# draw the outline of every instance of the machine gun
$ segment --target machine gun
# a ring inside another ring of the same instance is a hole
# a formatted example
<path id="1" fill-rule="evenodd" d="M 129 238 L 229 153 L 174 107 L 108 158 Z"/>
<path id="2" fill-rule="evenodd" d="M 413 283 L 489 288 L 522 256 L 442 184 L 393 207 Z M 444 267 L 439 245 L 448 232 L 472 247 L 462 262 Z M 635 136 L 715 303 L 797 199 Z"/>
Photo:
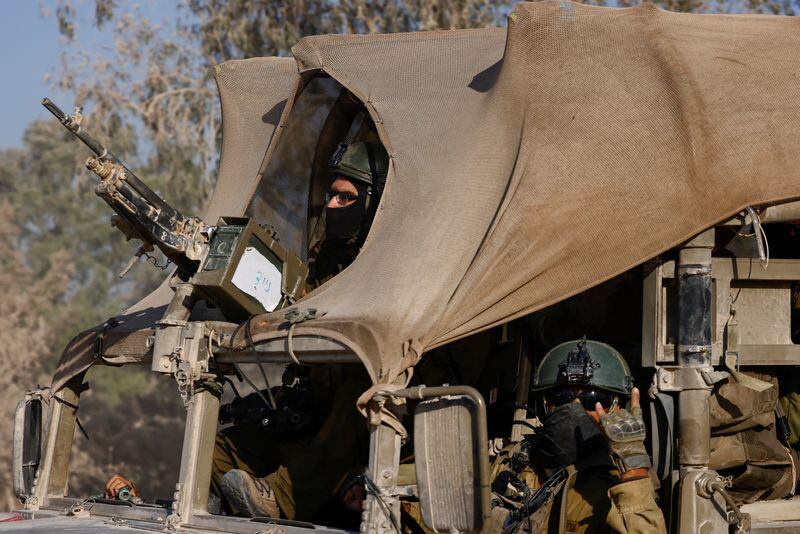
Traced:
<path id="1" fill-rule="evenodd" d="M 103 145 L 81 127 L 82 117 L 78 108 L 71 117 L 65 113 L 49 99 L 43 98 L 42 105 L 50 112 L 72 133 L 95 154 L 86 160 L 86 167 L 101 179 L 94 191 L 117 213 L 112 219 L 112 224 L 124 233 L 127 239 L 139 239 L 142 244 L 134 257 L 120 274 L 121 278 L 141 256 L 159 248 L 170 261 L 189 275 L 195 272 L 199 263 L 207 253 L 209 236 L 206 225 L 198 217 L 187 217 L 168 204 L 143 182 Z"/>
<path id="2" fill-rule="evenodd" d="M 143 242 L 136 254 L 120 273 L 122 278 L 140 258 L 157 248 L 182 272 L 185 278 L 211 303 L 219 307 L 225 315 L 234 320 L 241 320 L 249 315 L 273 310 L 299 298 L 304 290 L 308 268 L 301 260 L 280 246 L 274 228 L 260 226 L 250 219 L 235 217 L 221 217 L 215 227 L 196 217 L 187 217 L 163 200 L 103 145 L 81 127 L 82 118 L 79 107 L 70 117 L 49 99 L 43 98 L 42 105 L 95 154 L 86 160 L 86 166 L 101 179 L 94 191 L 116 212 L 111 221 L 129 240 L 134 238 Z"/>

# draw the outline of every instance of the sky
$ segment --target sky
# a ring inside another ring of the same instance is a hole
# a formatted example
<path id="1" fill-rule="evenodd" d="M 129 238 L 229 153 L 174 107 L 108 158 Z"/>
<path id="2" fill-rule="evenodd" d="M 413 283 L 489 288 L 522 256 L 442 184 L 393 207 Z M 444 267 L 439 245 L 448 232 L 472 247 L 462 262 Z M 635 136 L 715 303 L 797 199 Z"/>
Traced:
<path id="1" fill-rule="evenodd" d="M 71 111 L 76 104 L 70 100 L 71 96 L 57 91 L 45 80 L 47 75 L 54 77 L 58 75 L 60 55 L 69 49 L 58 31 L 57 23 L 54 16 L 43 16 L 43 11 L 55 12 L 58 0 L 0 0 L 0 64 L 2 68 L 0 87 L 0 149 L 21 146 L 25 127 L 32 119 L 53 117 L 41 106 L 41 98 L 48 96 L 65 111 Z M 92 27 L 93 2 L 89 0 L 72 0 L 78 12 L 77 36 L 83 48 L 94 47 L 110 52 L 111 36 L 110 31 L 99 32 Z M 174 0 L 137 0 L 143 13 L 154 20 L 174 16 L 176 9 Z"/>

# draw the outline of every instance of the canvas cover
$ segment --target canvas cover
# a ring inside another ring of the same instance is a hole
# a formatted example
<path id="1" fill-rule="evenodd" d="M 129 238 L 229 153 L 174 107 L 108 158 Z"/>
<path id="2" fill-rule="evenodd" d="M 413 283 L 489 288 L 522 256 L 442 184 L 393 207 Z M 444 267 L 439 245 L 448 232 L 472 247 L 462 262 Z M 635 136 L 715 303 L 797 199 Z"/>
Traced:
<path id="1" fill-rule="evenodd" d="M 520 3 L 509 18 L 508 28 L 365 36 L 323 36 L 303 39 L 293 50 L 300 73 L 325 72 L 366 103 L 391 157 L 388 183 L 370 234 L 356 262 L 296 306 L 317 309 L 317 318 L 294 326 L 293 335 L 327 335 L 347 342 L 362 359 L 377 383 L 403 384 L 410 368 L 426 350 L 542 308 L 606 280 L 674 246 L 747 206 L 800 198 L 800 157 L 794 147 L 800 128 L 797 75 L 800 57 L 799 21 L 788 17 L 675 14 L 648 5 L 624 9 L 599 8 L 564 2 Z M 254 322 L 255 339 L 287 335 L 284 309 Z M 231 184 L 251 184 L 254 178 L 240 173 Z"/>
<path id="2" fill-rule="evenodd" d="M 321 316 L 307 327 L 337 332 L 349 338 L 381 383 L 403 382 L 401 372 L 426 350 L 545 307 L 622 272 L 678 244 L 749 205 L 800 197 L 800 158 L 794 144 L 800 131 L 800 92 L 796 80 L 800 59 L 800 27 L 796 18 L 675 14 L 648 5 L 627 9 L 596 8 L 562 1 L 519 4 L 509 19 L 502 57 L 496 43 L 505 36 L 500 31 L 472 31 L 361 37 L 327 36 L 303 39 L 293 51 L 302 69 L 322 69 L 368 103 L 392 158 L 388 186 L 369 237 L 358 258 L 350 267 L 299 305 L 316 308 Z"/>

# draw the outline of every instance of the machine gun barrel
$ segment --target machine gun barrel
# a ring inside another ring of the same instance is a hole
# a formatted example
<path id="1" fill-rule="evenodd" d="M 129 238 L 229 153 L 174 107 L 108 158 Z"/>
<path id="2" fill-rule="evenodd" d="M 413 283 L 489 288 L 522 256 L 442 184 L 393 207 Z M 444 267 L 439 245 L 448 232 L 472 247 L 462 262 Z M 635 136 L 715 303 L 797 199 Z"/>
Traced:
<path id="1" fill-rule="evenodd" d="M 112 162 L 124 166 L 121 161 L 102 144 L 80 126 L 80 120 L 69 116 L 47 97 L 42 100 L 42 105 L 56 117 L 62 125 L 71 132 L 93 152 L 100 160 Z M 128 182 L 145 200 L 159 210 L 177 212 L 167 204 L 132 172 L 125 167 Z"/>
<path id="2" fill-rule="evenodd" d="M 119 160 L 112 154 L 98 141 L 92 136 L 85 131 L 81 129 L 80 122 L 62 111 L 57 105 L 48 98 L 42 99 L 42 105 L 56 117 L 62 125 L 70 131 L 77 137 L 100 158 L 119 163 Z"/>
<path id="3" fill-rule="evenodd" d="M 142 242 L 137 252 L 120 273 L 120 279 L 143 255 L 155 264 L 158 259 L 147 254 L 157 248 L 179 269 L 181 284 L 189 282 L 191 288 L 184 297 L 177 293 L 179 312 L 188 312 L 192 305 L 185 303 L 201 295 L 221 310 L 227 317 L 241 320 L 255 313 L 262 313 L 295 301 L 303 294 L 308 268 L 299 258 L 283 249 L 274 230 L 262 227 L 247 217 L 221 217 L 215 226 L 208 226 L 200 217 L 186 217 L 158 196 L 101 143 L 82 128 L 80 108 L 69 116 L 46 97 L 41 103 L 66 128 L 95 153 L 86 162 L 86 166 L 100 179 L 94 190 L 116 213 L 111 222 L 129 239 L 136 239 Z M 164 371 L 174 368 L 174 362 L 161 365 L 154 356 L 154 370 Z M 301 421 L 284 410 L 279 416 L 291 415 L 289 423 L 299 425 Z M 246 265 L 244 269 L 238 269 L 239 264 Z M 175 346 L 170 345 L 167 355 Z M 268 275 L 261 274 L 263 268 Z"/>

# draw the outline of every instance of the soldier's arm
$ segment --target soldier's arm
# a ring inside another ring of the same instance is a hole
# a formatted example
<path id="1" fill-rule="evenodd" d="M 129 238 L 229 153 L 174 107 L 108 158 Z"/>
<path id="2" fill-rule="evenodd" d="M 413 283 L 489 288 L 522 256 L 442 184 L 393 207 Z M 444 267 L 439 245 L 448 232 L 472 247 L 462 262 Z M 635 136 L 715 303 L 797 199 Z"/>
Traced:
<path id="1" fill-rule="evenodd" d="M 638 389 L 634 388 L 631 393 L 631 411 L 621 410 L 608 414 L 599 403 L 596 407 L 603 430 L 608 440 L 610 451 L 620 473 L 620 483 L 610 488 L 608 493 L 613 505 L 609 513 L 608 522 L 612 531 L 624 533 L 666 533 L 666 528 L 663 514 L 656 501 L 655 491 L 649 476 L 650 460 L 644 445 L 645 429 L 640 406 L 640 394 Z"/>
<path id="2" fill-rule="evenodd" d="M 655 491 L 649 477 L 641 478 L 620 483 L 609 489 L 609 496 L 613 504 L 608 517 L 608 525 L 613 532 L 628 533 L 666 533 L 666 527 L 663 514 L 656 501 Z"/>

